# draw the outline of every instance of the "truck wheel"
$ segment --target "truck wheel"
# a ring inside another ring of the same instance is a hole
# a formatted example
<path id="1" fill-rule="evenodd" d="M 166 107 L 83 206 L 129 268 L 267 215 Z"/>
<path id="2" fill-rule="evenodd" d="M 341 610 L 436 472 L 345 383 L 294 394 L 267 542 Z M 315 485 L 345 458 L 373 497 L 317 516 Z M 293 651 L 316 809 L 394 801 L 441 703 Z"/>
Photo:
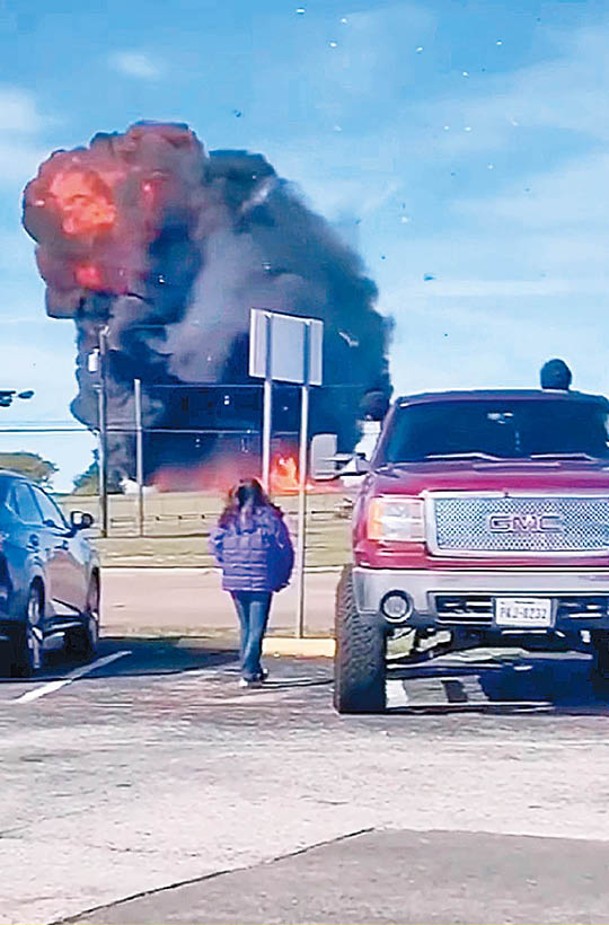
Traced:
<path id="1" fill-rule="evenodd" d="M 340 714 L 376 713 L 385 711 L 386 705 L 386 635 L 378 620 L 373 617 L 360 614 L 356 608 L 351 567 L 345 567 L 337 589 L 335 635 L 336 645 L 335 660 L 334 707 Z"/>
<path id="2" fill-rule="evenodd" d="M 593 653 L 592 662 L 592 673 L 593 681 L 605 684 L 609 684 L 609 632 L 605 630 L 592 631 L 591 637 L 591 641 Z"/>

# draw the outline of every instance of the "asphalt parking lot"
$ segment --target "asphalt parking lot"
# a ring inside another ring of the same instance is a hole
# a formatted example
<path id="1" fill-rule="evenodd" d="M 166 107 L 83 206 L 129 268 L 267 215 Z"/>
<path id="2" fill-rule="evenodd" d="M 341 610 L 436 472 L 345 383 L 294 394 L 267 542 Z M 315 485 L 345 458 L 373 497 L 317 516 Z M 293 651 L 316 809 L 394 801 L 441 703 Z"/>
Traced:
<path id="1" fill-rule="evenodd" d="M 263 690 L 238 691 L 235 654 L 229 647 L 203 648 L 196 639 L 151 640 L 104 639 L 96 664 L 78 668 L 57 654 L 34 682 L 0 682 L 0 743 L 2 767 L 0 921 L 5 923 L 76 921 L 99 922 L 506 921 L 606 921 L 609 896 L 605 873 L 609 859 L 609 769 L 608 704 L 590 688 L 587 659 L 577 656 L 520 656 L 482 652 L 447 657 L 412 669 L 388 683 L 390 709 L 385 716 L 339 717 L 331 709 L 331 665 L 325 660 L 271 659 L 271 678 Z"/>

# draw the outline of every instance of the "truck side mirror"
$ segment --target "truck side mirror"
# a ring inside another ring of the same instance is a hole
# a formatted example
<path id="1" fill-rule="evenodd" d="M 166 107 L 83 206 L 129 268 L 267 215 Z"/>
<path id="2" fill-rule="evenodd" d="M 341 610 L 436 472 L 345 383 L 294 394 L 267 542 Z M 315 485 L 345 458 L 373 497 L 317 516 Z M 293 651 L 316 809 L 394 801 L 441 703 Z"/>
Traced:
<path id="1" fill-rule="evenodd" d="M 371 471 L 371 465 L 364 453 L 358 453 L 354 458 L 352 467 L 348 467 L 351 473 L 357 475 L 365 475 Z"/>

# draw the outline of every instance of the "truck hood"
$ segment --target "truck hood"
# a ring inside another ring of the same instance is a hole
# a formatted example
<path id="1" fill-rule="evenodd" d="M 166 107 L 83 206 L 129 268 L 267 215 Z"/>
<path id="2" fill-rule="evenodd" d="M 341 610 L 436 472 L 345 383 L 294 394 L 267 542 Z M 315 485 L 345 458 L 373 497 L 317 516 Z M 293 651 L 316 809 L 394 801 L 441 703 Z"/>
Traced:
<path id="1" fill-rule="evenodd" d="M 419 495 L 425 492 L 444 491 L 492 492 L 523 491 L 533 491 L 542 494 L 559 492 L 572 493 L 578 491 L 609 491 L 609 461 L 523 460 L 490 461 L 482 460 L 439 460 L 433 462 L 402 464 L 390 471 L 384 470 L 371 473 L 365 493 Z"/>

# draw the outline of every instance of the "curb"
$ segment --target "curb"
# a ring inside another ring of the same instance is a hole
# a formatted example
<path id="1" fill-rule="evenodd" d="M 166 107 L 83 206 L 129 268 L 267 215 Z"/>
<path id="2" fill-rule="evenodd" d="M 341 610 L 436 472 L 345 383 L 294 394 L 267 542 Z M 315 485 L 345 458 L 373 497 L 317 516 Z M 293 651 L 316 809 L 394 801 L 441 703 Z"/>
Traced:
<path id="1" fill-rule="evenodd" d="M 103 632 L 101 638 L 126 641 L 130 639 L 134 640 L 159 642 L 165 640 L 181 648 L 191 648 L 223 646 L 230 648 L 238 647 L 236 634 L 232 631 L 202 632 L 200 628 L 193 630 L 170 628 L 150 628 L 142 627 L 128 631 L 119 627 L 113 627 Z M 335 651 L 335 640 L 331 637 L 312 637 L 298 638 L 291 636 L 271 636 L 265 637 L 263 645 L 263 655 L 278 657 L 319 658 L 333 658 Z"/>
<path id="2" fill-rule="evenodd" d="M 289 637 L 267 636 L 263 644 L 263 654 L 273 656 L 287 656 L 309 658 L 334 658 L 335 642 L 333 638 L 327 637 L 311 637 L 301 638 Z"/>

